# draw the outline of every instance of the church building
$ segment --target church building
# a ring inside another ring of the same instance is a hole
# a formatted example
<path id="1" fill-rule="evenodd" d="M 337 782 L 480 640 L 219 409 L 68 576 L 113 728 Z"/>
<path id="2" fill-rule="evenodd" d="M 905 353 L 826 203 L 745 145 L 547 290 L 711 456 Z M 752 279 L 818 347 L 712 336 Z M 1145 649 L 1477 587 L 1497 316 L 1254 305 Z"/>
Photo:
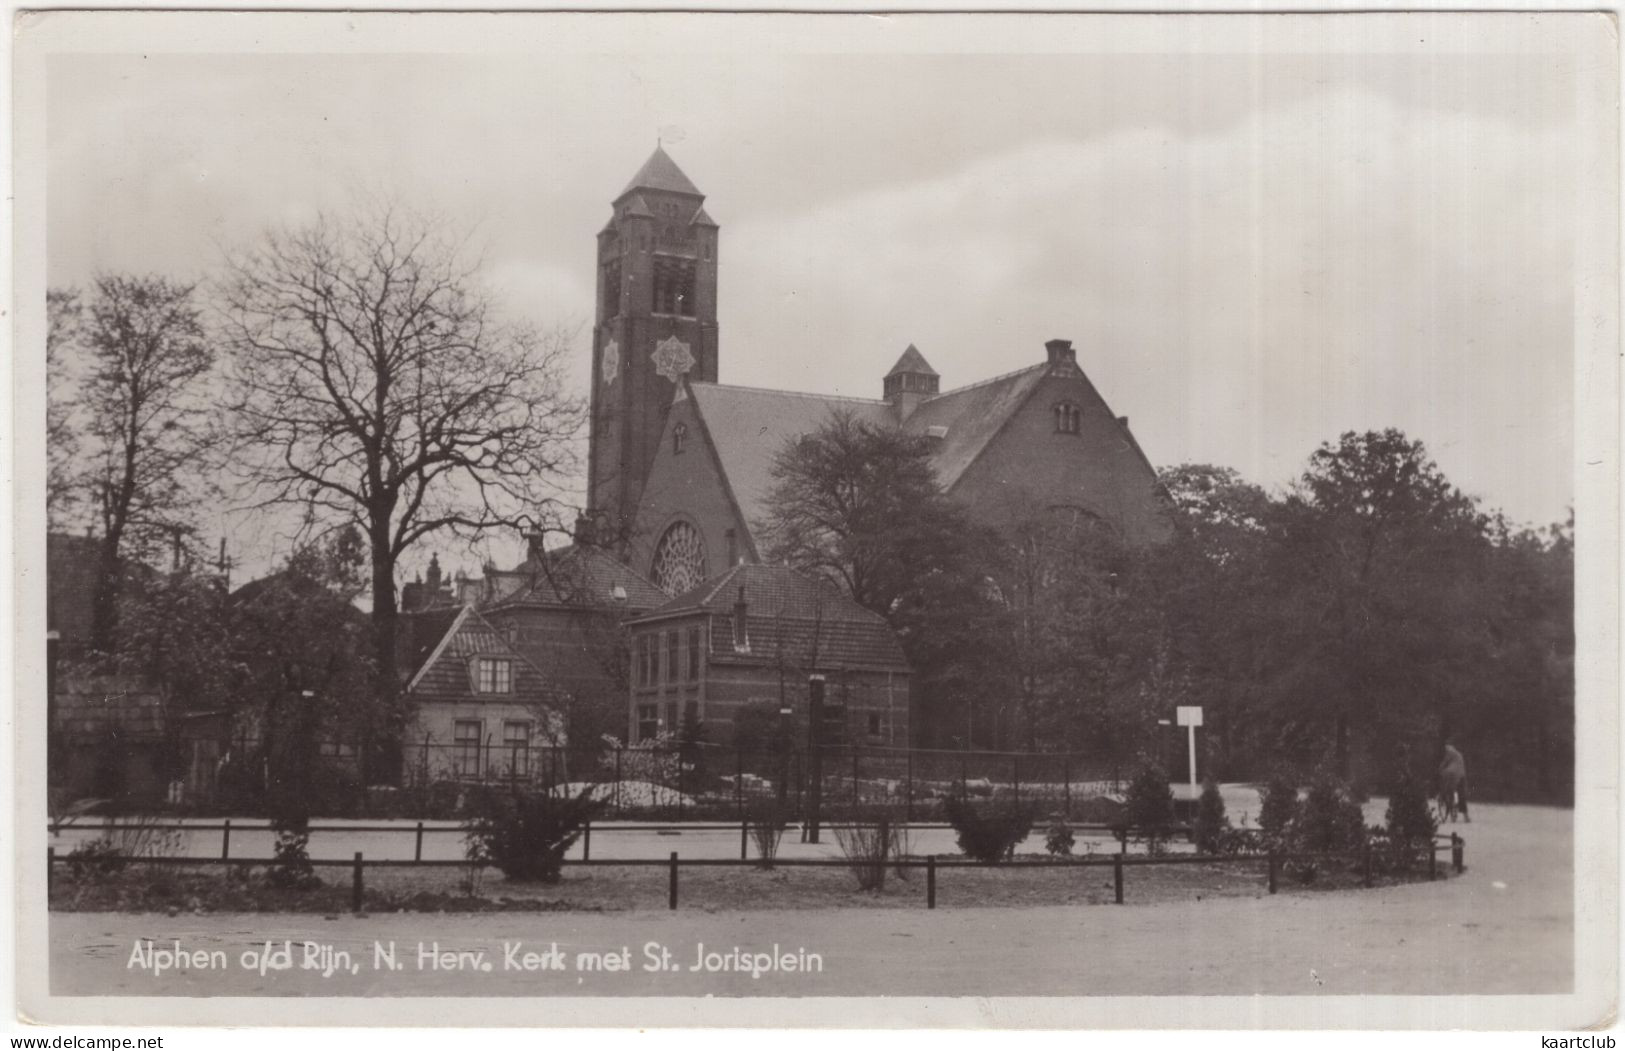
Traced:
<path id="1" fill-rule="evenodd" d="M 787 442 L 818 429 L 835 412 L 930 437 L 939 483 L 976 517 L 995 527 L 1015 516 L 1057 510 L 1101 521 L 1129 543 L 1157 542 L 1172 533 L 1154 469 L 1122 417 L 1116 416 L 1084 372 L 1069 340 L 1052 339 L 1014 371 L 946 391 L 923 353 L 911 344 L 876 382 L 876 398 L 854 398 L 719 384 L 718 295 L 719 229 L 704 207 L 705 196 L 659 147 L 613 202 L 613 216 L 599 236 L 598 303 L 594 333 L 589 486 L 589 519 L 612 534 L 634 568 L 674 597 L 735 566 L 761 560 L 758 540 L 775 457 Z M 1013 362 L 1027 355 L 1012 347 Z"/>

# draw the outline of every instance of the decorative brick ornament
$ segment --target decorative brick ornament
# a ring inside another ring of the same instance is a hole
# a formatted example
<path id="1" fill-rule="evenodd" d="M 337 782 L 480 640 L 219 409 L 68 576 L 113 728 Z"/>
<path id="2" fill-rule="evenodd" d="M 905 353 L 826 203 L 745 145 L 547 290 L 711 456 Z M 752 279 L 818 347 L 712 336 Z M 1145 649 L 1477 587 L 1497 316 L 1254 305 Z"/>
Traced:
<path id="1" fill-rule="evenodd" d="M 691 370 L 695 364 L 695 359 L 688 344 L 679 339 L 674 335 L 657 344 L 650 358 L 655 364 L 657 373 L 676 384 L 682 376 Z"/>
<path id="2" fill-rule="evenodd" d="M 604 346 L 601 366 L 603 381 L 606 385 L 612 384 L 618 375 L 620 353 L 618 344 L 613 338 Z"/>

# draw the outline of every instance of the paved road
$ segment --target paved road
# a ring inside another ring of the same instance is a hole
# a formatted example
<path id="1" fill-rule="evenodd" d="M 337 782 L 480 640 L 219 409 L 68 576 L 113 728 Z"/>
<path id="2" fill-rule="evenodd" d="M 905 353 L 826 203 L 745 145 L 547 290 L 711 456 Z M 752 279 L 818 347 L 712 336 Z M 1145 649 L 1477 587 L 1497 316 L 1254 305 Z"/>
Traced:
<path id="1" fill-rule="evenodd" d="M 367 917 L 52 915 L 51 990 L 57 994 L 216 996 L 865 995 L 1477 994 L 1565 992 L 1573 983 L 1572 813 L 1542 808 L 1480 806 L 1468 835 L 1468 873 L 1446 882 L 1340 893 L 1287 893 L 1271 898 L 1117 906 L 911 910 L 758 911 L 730 914 L 656 910 L 609 914 L 484 915 L 396 914 Z M 242 966 L 242 954 L 268 941 L 310 941 L 350 953 L 357 973 L 298 969 L 265 972 Z M 817 954 L 822 968 L 814 972 L 693 970 L 702 942 L 707 952 L 783 952 Z M 144 939 L 225 953 L 225 970 L 188 968 L 157 975 L 129 963 L 134 943 Z M 618 954 L 625 948 L 631 971 L 579 970 L 577 953 Z M 526 950 L 541 959 L 556 942 L 565 969 L 522 970 Z M 672 970 L 645 970 L 644 945 L 653 942 L 671 951 Z M 418 955 L 419 943 L 431 951 L 475 953 L 442 967 Z M 394 942 L 399 969 L 376 967 L 375 945 Z M 525 943 L 511 958 L 504 943 Z"/>

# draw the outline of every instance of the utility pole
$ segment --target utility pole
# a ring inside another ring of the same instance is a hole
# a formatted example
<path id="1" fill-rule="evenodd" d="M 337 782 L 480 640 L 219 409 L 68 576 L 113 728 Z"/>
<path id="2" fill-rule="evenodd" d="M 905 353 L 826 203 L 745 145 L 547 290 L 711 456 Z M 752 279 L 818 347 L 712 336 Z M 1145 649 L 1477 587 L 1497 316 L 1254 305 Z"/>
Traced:
<path id="1" fill-rule="evenodd" d="M 819 843 L 822 785 L 822 762 L 823 712 L 825 681 L 822 674 L 811 674 L 808 680 L 809 702 L 809 757 L 810 763 L 808 813 L 808 843 Z"/>

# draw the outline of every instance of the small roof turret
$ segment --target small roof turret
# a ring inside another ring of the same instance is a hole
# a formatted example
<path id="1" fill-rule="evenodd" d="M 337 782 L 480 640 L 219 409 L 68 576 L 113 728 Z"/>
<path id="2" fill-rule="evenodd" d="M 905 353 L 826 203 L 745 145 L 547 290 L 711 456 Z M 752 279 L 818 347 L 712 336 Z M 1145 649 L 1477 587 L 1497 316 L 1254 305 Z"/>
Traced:
<path id="1" fill-rule="evenodd" d="M 921 353 L 914 345 L 910 344 L 886 375 L 887 378 L 901 374 L 915 374 L 935 377 L 939 374 L 932 368 Z"/>

